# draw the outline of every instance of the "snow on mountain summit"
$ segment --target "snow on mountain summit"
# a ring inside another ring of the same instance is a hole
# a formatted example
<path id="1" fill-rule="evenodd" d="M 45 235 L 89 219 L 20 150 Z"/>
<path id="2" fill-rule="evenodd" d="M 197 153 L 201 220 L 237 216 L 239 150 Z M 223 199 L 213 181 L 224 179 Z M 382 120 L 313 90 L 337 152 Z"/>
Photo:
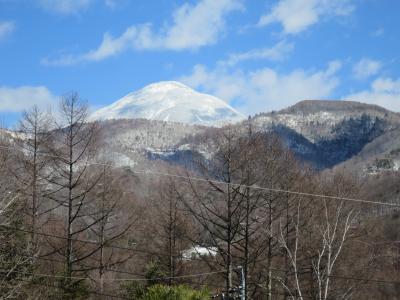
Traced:
<path id="1" fill-rule="evenodd" d="M 197 92 L 181 83 L 173 81 L 163 81 L 165 82 L 154 83 L 147 86 L 142 89 L 129 94 L 112 104 L 96 111 L 90 116 L 90 120 L 125 119 L 143 118 L 145 119 L 166 121 L 213 126 L 219 126 L 224 124 L 242 120 L 244 116 L 219 98 L 209 95 Z"/>

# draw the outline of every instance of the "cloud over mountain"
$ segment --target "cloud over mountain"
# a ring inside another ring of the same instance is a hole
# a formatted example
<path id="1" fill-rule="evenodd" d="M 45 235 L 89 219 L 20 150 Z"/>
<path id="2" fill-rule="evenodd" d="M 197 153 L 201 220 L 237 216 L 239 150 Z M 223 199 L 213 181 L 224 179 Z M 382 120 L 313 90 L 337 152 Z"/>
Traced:
<path id="1" fill-rule="evenodd" d="M 352 100 L 356 100 L 362 102 L 379 105 L 393 111 L 400 112 L 400 78 L 395 79 L 388 77 L 382 77 L 374 80 L 371 84 L 370 88 L 365 90 L 353 93 L 342 98 Z"/>
<path id="2" fill-rule="evenodd" d="M 318 99 L 329 98 L 339 83 L 337 73 L 342 65 L 340 61 L 331 61 L 325 70 L 313 71 L 298 69 L 288 72 L 280 72 L 268 67 L 261 68 L 251 71 L 246 71 L 239 69 L 230 69 L 219 67 L 214 69 L 210 69 L 203 65 L 197 65 L 193 68 L 192 73 L 180 78 L 181 81 L 194 88 L 200 89 L 230 101 L 230 103 L 235 103 L 235 107 L 239 107 L 244 112 L 252 114 L 262 111 L 276 110 L 293 104 L 299 101 L 299 99 Z"/>

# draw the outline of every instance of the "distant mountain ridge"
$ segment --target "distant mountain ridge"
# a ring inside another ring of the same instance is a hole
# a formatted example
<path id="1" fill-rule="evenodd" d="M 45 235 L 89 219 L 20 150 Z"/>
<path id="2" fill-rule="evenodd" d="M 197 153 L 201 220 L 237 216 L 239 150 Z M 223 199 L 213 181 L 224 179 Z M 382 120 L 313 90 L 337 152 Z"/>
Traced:
<path id="1" fill-rule="evenodd" d="M 112 104 L 96 111 L 89 117 L 92 120 L 130 119 L 145 118 L 143 119 L 175 122 L 212 126 L 221 126 L 228 123 L 233 123 L 242 120 L 244 116 L 219 98 L 209 95 L 200 93 L 179 82 L 173 81 L 166 81 L 151 84 L 138 91 L 129 94 Z"/>
<path id="2" fill-rule="evenodd" d="M 378 144 L 373 144 L 375 140 L 400 128 L 400 114 L 388 110 L 378 106 L 351 101 L 333 100 L 306 100 L 276 112 L 262 113 L 255 116 L 252 121 L 256 129 L 260 131 L 271 131 L 277 133 L 285 142 L 300 158 L 304 159 L 320 169 L 330 168 L 343 163 L 352 158 L 354 159 L 367 145 L 372 144 L 369 148 L 378 149 Z M 390 144 L 394 147 L 400 142 L 400 136 L 392 135 Z M 357 160 L 357 166 L 358 170 L 369 168 Z M 374 150 L 369 149 L 368 161 L 376 159 L 371 156 Z M 392 149 L 388 146 L 384 150 L 390 153 Z M 381 151 L 377 150 L 374 156 L 379 156 Z"/>
<path id="3" fill-rule="evenodd" d="M 287 146 L 294 152 L 297 157 L 318 169 L 332 168 L 338 166 L 348 166 L 360 172 L 371 172 L 383 167 L 396 169 L 400 162 L 400 135 L 395 134 L 400 131 L 400 114 L 385 109 L 379 106 L 350 101 L 305 100 L 294 105 L 276 112 L 262 113 L 256 115 L 250 119 L 253 132 L 271 132 L 277 134 Z M 214 153 L 213 141 L 207 138 L 209 126 L 215 127 L 216 120 L 201 127 L 195 126 L 187 122 L 174 123 L 169 119 L 161 121 L 143 118 L 129 121 L 119 120 L 109 121 L 104 124 L 103 128 L 106 133 L 105 144 L 112 145 L 115 153 L 120 153 L 124 156 L 131 155 L 132 160 L 165 160 L 180 164 L 182 159 L 199 155 L 209 158 Z M 129 104 L 132 94 L 136 100 L 138 94 L 132 93 L 117 102 L 116 106 L 126 107 L 125 99 Z M 168 82 L 169 88 L 173 91 L 188 90 L 183 85 L 176 89 L 176 85 L 181 84 Z M 238 128 L 245 128 L 248 121 L 240 117 L 240 121 L 231 125 Z M 164 94 L 166 87 L 164 83 L 160 86 Z M 139 92 L 142 96 L 148 94 L 145 87 L 145 93 Z M 150 88 L 160 88 L 159 84 Z M 112 115 L 108 109 L 107 116 Z"/>
<path id="4" fill-rule="evenodd" d="M 370 116 L 372 118 L 377 118 L 386 121 L 388 128 L 394 128 L 400 125 L 400 114 L 392 112 L 376 105 L 365 104 L 360 102 L 336 100 L 304 100 L 294 105 L 276 112 L 263 113 L 256 115 L 253 119 L 255 125 L 265 130 L 272 126 L 279 124 L 287 127 L 302 135 L 312 142 L 316 142 L 321 139 L 333 138 L 335 133 L 332 129 L 341 123 L 353 119 L 357 119 L 364 115 Z"/>
<path id="5" fill-rule="evenodd" d="M 322 110 L 327 111 L 344 111 L 348 112 L 353 111 L 373 111 L 383 113 L 393 113 L 388 110 L 384 108 L 377 105 L 363 103 L 354 101 L 334 100 L 303 100 L 287 108 L 285 108 L 279 111 L 281 113 L 298 113 L 309 114 L 317 112 Z"/>

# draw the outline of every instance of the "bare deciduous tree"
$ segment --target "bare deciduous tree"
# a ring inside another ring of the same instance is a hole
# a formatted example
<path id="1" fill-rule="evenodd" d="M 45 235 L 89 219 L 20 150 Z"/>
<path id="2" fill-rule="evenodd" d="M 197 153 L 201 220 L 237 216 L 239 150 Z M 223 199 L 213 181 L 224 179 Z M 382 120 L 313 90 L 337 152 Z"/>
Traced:
<path id="1" fill-rule="evenodd" d="M 113 187 L 112 172 L 107 162 L 103 162 L 101 178 L 97 188 L 96 199 L 93 203 L 93 214 L 87 216 L 95 223 L 99 220 L 95 225 L 90 227 L 91 234 L 96 238 L 99 248 L 97 253 L 88 258 L 91 268 L 97 270 L 100 288 L 100 292 L 104 294 L 105 288 L 105 276 L 111 269 L 120 265 L 131 258 L 131 254 L 125 252 L 121 253 L 109 247 L 113 243 L 118 241 L 125 237 L 131 227 L 135 223 L 136 219 L 132 217 L 128 210 L 125 209 L 120 201 L 122 190 L 117 190 Z M 88 268 L 83 266 L 83 269 Z"/>
<path id="2" fill-rule="evenodd" d="M 208 183 L 200 184 L 190 181 L 191 193 L 191 198 L 189 201 L 183 194 L 181 197 L 184 201 L 185 206 L 197 222 L 206 233 L 205 235 L 209 240 L 206 246 L 211 247 L 216 247 L 222 260 L 219 263 L 226 269 L 225 286 L 227 291 L 231 291 L 233 286 L 234 256 L 235 246 L 241 239 L 239 233 L 241 229 L 242 211 L 241 195 L 239 191 L 240 188 L 234 184 L 235 174 L 238 170 L 237 162 L 234 156 L 237 136 L 233 128 L 228 126 L 217 136 L 218 142 L 218 150 L 214 156 L 211 164 L 204 164 L 201 166 L 204 176 L 210 179 Z M 215 183 L 214 179 L 223 182 L 223 184 Z"/>
<path id="3" fill-rule="evenodd" d="M 92 193 L 102 176 L 101 172 L 96 173 L 94 168 L 90 169 L 90 162 L 93 157 L 96 133 L 96 123 L 87 123 L 88 110 L 86 105 L 75 92 L 63 97 L 60 103 L 60 122 L 57 129 L 57 135 L 53 137 L 52 154 L 52 176 L 49 180 L 52 190 L 47 196 L 56 202 L 61 216 L 64 220 L 66 245 L 59 246 L 60 243 L 53 245 L 54 251 L 65 258 L 64 279 L 61 283 L 65 299 L 73 299 L 77 282 L 73 280 L 73 275 L 79 265 L 99 251 L 100 247 L 95 245 L 81 244 L 76 241 L 80 237 L 90 238 L 90 230 L 104 219 L 104 215 L 94 219 L 98 212 L 93 210 L 95 198 Z"/>
<path id="4" fill-rule="evenodd" d="M 319 300 L 324 300 L 332 298 L 347 299 L 353 286 L 339 288 L 335 285 L 334 272 L 338 267 L 338 263 L 348 240 L 351 236 L 351 227 L 357 215 L 357 210 L 355 206 L 340 200 L 332 200 L 320 198 L 316 198 L 309 201 L 299 198 L 296 202 L 296 209 L 292 215 L 294 227 L 293 238 L 291 245 L 287 241 L 282 223 L 280 229 L 279 243 L 285 251 L 293 273 L 292 286 L 278 277 L 277 278 L 289 294 L 291 299 L 304 299 L 308 297 L 314 297 Z M 331 194 L 338 197 L 348 197 L 357 192 L 356 185 L 341 180 L 342 176 L 338 174 L 322 188 L 325 194 Z M 307 286 L 307 280 L 311 276 L 312 280 L 311 284 Z M 309 265 L 305 264 L 309 260 Z"/>
<path id="5" fill-rule="evenodd" d="M 46 180 L 49 175 L 49 170 L 46 168 L 49 160 L 46 148 L 51 136 L 50 126 L 52 121 L 49 113 L 40 110 L 36 105 L 29 110 L 24 111 L 22 118 L 19 125 L 19 130 L 20 138 L 16 142 L 17 149 L 13 152 L 17 155 L 17 162 L 21 162 L 17 166 L 13 173 L 21 185 L 21 190 L 23 194 L 27 199 L 25 209 L 27 215 L 30 223 L 32 249 L 36 252 L 38 245 L 38 232 L 43 222 L 39 222 L 39 218 L 44 214 L 48 212 L 48 206 L 44 203 L 46 191 L 45 190 Z"/>

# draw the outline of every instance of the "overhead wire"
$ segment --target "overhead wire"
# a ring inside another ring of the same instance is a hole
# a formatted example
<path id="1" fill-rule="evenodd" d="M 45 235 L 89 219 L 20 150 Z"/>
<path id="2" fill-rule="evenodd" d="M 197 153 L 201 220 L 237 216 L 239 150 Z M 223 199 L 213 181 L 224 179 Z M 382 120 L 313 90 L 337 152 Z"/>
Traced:
<path id="1" fill-rule="evenodd" d="M 189 274 L 174 276 L 168 276 L 155 278 L 126 278 L 104 279 L 107 281 L 157 281 L 173 279 L 191 278 L 195 277 L 199 277 L 217 274 L 226 273 L 226 270 L 222 270 L 218 271 L 215 271 L 199 273 Z M 399 284 L 400 286 L 400 281 L 386 280 L 382 279 L 366 278 L 352 276 L 334 275 L 330 275 L 326 277 L 328 277 L 340 279 L 361 281 L 366 282 L 382 283 L 393 284 Z M 40 277 L 61 278 L 65 278 L 65 275 L 58 275 L 37 273 L 33 273 L 18 271 L 12 271 L 0 270 L 0 273 L 12 273 L 21 274 Z M 73 276 L 68 277 L 77 280 L 84 280 L 88 277 Z M 140 275 L 135 273 L 127 272 L 120 272 L 123 273 L 130 274 L 136 276 L 140 276 L 145 277 L 147 274 Z M 277 271 L 286 272 L 283 269 L 273 268 L 273 270 Z M 59 262 L 61 263 L 62 261 L 50 259 L 45 259 L 47 260 Z M 38 258 L 33 256 L 30 258 Z M 109 270 L 114 271 L 119 272 L 116 270 Z"/>
<path id="2" fill-rule="evenodd" d="M 69 239 L 74 242 L 79 242 L 88 244 L 97 245 L 101 246 L 105 248 L 109 248 L 130 251 L 140 253 L 153 255 L 158 256 L 166 256 L 170 257 L 171 255 L 164 254 L 147 250 L 127 247 L 115 245 L 114 244 L 104 243 L 89 240 L 85 240 L 74 238 Z M 15 227 L 7 225 L 0 225 L 0 227 L 6 228 L 10 230 L 13 230 L 26 233 L 35 234 L 42 236 L 55 238 L 58 239 L 69 240 L 67 237 L 63 236 L 45 233 L 37 231 L 29 230 Z M 180 255 L 172 255 L 173 257 L 177 257 L 178 258 L 182 256 Z M 190 258 L 189 258 L 185 258 L 185 260 L 194 260 Z"/>
<path id="3" fill-rule="evenodd" d="M 146 278 L 103 278 L 104 281 L 118 282 L 143 281 L 157 281 L 173 279 L 200 277 L 216 274 L 224 273 L 227 271 L 225 270 L 221 271 L 207 272 L 203 273 L 191 274 L 184 275 L 153 278 L 150 280 Z M 87 277 L 71 276 L 59 275 L 40 273 L 26 272 L 10 270 L 12 271 L 0 270 L 0 273 L 7 274 L 20 274 L 38 277 L 49 278 L 56 278 L 61 279 L 66 278 L 76 280 L 84 280 L 88 279 Z"/>
<path id="4" fill-rule="evenodd" d="M 137 170 L 130 168 L 131 172 L 136 174 L 149 175 L 162 176 L 195 181 L 199 182 L 203 182 L 242 188 L 260 190 L 278 193 L 282 193 L 295 195 L 302 196 L 313 197 L 321 199 L 338 200 L 359 203 L 373 205 L 378 205 L 394 207 L 399 207 L 400 209 L 400 204 L 376 201 L 363 199 L 346 197 L 327 195 L 321 194 L 296 191 L 284 189 L 272 188 L 264 187 L 256 185 L 249 185 L 237 183 L 232 182 L 232 183 L 217 180 L 198 177 L 183 175 L 168 173 L 146 170 Z M 100 166 L 114 168 L 121 168 L 124 166 L 118 166 L 106 163 L 89 162 L 84 165 L 89 166 Z M 24 152 L 29 150 L 23 149 L 19 149 L 16 147 L 0 146 L 0 148 L 11 150 L 16 150 Z M 60 156 L 53 155 L 42 153 L 39 155 L 51 158 L 60 158 Z"/>
<path id="5" fill-rule="evenodd" d="M 366 282 L 379 283 L 395 284 L 399 284 L 400 286 L 400 281 L 387 280 L 383 279 L 367 278 L 358 277 L 354 276 L 335 275 L 331 275 L 333 274 L 325 276 L 328 278 L 333 278 L 349 280 L 353 280 Z M 286 272 L 288 270 L 285 270 L 277 268 L 271 268 L 271 270 L 276 271 L 282 272 Z M 296 273 L 296 272 L 294 272 L 289 275 L 295 275 Z M 298 271 L 297 274 L 299 274 L 299 272 Z M 303 273 L 306 274 L 308 273 Z"/>

